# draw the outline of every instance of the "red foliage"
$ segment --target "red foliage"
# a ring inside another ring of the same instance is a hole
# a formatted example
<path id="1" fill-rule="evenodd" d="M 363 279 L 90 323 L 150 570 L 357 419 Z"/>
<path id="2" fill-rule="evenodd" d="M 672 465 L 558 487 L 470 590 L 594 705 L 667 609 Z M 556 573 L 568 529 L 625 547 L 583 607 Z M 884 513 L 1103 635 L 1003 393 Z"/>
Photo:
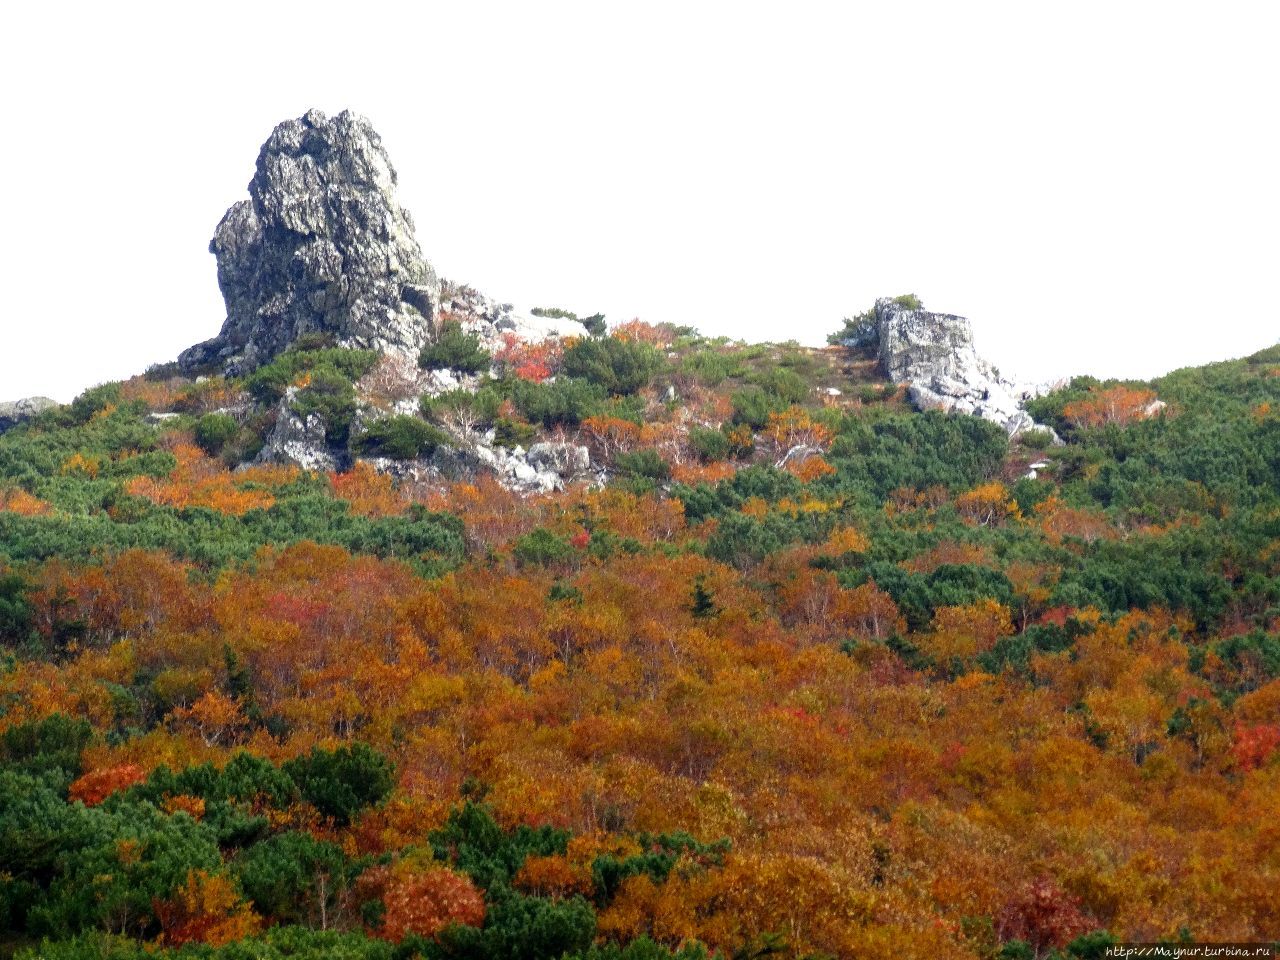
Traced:
<path id="1" fill-rule="evenodd" d="M 146 778 L 146 774 L 141 767 L 135 764 L 125 764 L 87 773 L 72 783 L 69 789 L 69 795 L 72 800 L 79 800 L 87 806 L 95 806 L 101 803 L 110 795 L 140 782 Z"/>
<path id="2" fill-rule="evenodd" d="M 1038 955 L 1048 947 L 1064 947 L 1067 943 L 1086 932 L 1093 926 L 1079 908 L 1078 901 L 1066 893 L 1049 877 L 1044 876 L 1022 886 L 1014 897 L 1007 902 L 997 917 L 996 931 L 1002 940 L 1022 940 L 1031 945 Z"/>
<path id="3" fill-rule="evenodd" d="M 479 926 L 484 922 L 485 910 L 483 897 L 470 879 L 442 867 L 421 873 L 395 871 L 388 877 L 384 897 L 386 909 L 382 926 L 377 934 L 385 939 L 397 942 L 412 934 L 430 938 L 452 924 Z"/>
<path id="4" fill-rule="evenodd" d="M 538 342 L 528 342 L 508 332 L 503 338 L 503 345 L 495 352 L 494 359 L 500 368 L 521 379 L 540 382 L 554 374 L 558 368 L 563 350 L 562 344 L 556 340 L 546 340 Z"/>
<path id="5" fill-rule="evenodd" d="M 1232 753 L 1239 767 L 1246 772 L 1263 767 L 1280 747 L 1280 724 L 1261 724 L 1259 725 L 1239 725 L 1235 728 L 1232 749 Z"/>

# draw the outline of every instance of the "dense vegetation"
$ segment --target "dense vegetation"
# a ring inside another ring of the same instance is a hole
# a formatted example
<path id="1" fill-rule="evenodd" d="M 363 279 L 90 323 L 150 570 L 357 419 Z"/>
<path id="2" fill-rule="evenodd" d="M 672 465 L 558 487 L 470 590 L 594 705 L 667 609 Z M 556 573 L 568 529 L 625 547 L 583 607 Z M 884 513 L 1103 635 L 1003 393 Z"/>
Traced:
<path id="1" fill-rule="evenodd" d="M 1279 930 L 1280 827 L 1280 351 L 1172 374 L 1151 383 L 1076 380 L 1032 406 L 1066 443 L 1039 434 L 1013 440 L 978 419 L 912 411 L 861 350 L 737 344 L 635 323 L 566 346 L 508 343 L 490 352 L 458 327 L 421 361 L 466 376 L 466 387 L 417 400 L 414 377 L 367 353 L 306 342 L 244 378 L 187 381 L 167 370 L 99 388 L 0 437 L 0 950 L 26 958 L 425 958 L 634 960 L 857 957 L 1096 958 L 1112 940 L 1263 940 Z M 484 476 L 451 478 L 436 466 L 476 440 L 514 447 L 550 436 L 581 442 L 612 477 L 607 486 L 519 496 Z M 316 418 L 341 469 L 323 474 L 253 461 L 279 416 Z M 417 464 L 399 482 L 360 458 Z"/>

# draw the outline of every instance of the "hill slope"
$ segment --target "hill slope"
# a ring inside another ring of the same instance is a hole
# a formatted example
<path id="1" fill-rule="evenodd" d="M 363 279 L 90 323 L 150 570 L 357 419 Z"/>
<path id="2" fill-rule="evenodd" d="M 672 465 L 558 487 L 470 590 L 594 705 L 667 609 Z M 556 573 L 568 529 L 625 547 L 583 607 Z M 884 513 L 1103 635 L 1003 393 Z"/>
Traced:
<path id="1" fill-rule="evenodd" d="M 99 388 L 0 434 L 0 861 L 3 926 L 47 957 L 135 957 L 133 943 L 259 941 L 254 956 L 392 956 L 537 958 L 734 956 L 1094 956 L 1107 939 L 1259 940 L 1275 932 L 1280 723 L 1280 356 L 1274 351 L 1135 384 L 1078 380 L 1027 405 L 1048 431 L 1007 432 L 979 418 L 914 410 L 868 351 L 709 341 L 690 331 L 628 323 L 607 336 L 539 342 L 474 334 L 475 318 L 447 316 L 423 371 L 310 338 L 242 377 L 192 377 L 170 368 Z"/>

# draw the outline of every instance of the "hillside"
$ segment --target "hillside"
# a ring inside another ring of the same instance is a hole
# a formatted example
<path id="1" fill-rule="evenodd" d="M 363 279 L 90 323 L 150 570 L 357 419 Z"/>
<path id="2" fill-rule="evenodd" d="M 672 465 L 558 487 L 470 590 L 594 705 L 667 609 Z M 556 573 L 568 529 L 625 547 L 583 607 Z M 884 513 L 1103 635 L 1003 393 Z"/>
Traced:
<path id="1" fill-rule="evenodd" d="M 286 957 L 658 960 L 708 958 L 1097 958 L 1115 941 L 1263 941 L 1280 929 L 1280 758 L 1280 348 L 1139 383 L 1077 379 L 1042 393 L 1019 390 L 971 355 L 964 323 L 903 296 L 849 320 L 827 349 L 709 339 L 693 330 L 539 310 L 527 318 L 415 264 L 414 329 L 364 345 L 338 313 L 291 335 L 214 340 L 176 363 L 0 424 L 0 949 L 23 958 Z M 909 364 L 887 346 L 896 329 L 916 353 Z"/>

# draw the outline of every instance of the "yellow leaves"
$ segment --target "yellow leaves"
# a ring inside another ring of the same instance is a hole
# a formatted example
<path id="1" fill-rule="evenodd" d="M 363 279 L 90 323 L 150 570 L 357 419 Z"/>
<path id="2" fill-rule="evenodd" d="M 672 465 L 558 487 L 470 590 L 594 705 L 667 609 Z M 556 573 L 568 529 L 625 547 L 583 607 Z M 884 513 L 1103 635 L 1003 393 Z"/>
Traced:
<path id="1" fill-rule="evenodd" d="M 937 608 L 934 615 L 931 632 L 919 638 L 922 648 L 937 661 L 945 663 L 953 660 L 968 661 L 980 653 L 990 650 L 1000 637 L 1014 633 L 1009 609 L 989 597 L 968 605 Z"/>
<path id="2" fill-rule="evenodd" d="M 188 727 L 198 734 L 206 746 L 234 742 L 238 729 L 245 723 L 240 700 L 229 697 L 215 690 L 208 690 L 189 707 L 180 707 L 173 710 L 171 716 L 180 725 Z"/>
<path id="3" fill-rule="evenodd" d="M 0 489 L 0 512 L 8 512 L 27 517 L 48 515 L 53 509 L 50 504 L 20 489 L 14 488 Z"/>
<path id="4" fill-rule="evenodd" d="M 166 797 L 161 804 L 162 810 L 167 814 L 172 815 L 180 812 L 185 813 L 193 819 L 198 821 L 204 817 L 206 805 L 203 797 L 182 794 Z"/>
<path id="5" fill-rule="evenodd" d="M 162 941 L 168 946 L 196 942 L 218 946 L 250 936 L 260 929 L 261 921 L 241 897 L 230 879 L 222 874 L 212 875 L 203 870 L 190 870 L 184 883 L 168 900 L 157 902 L 155 908 L 162 930 Z"/>
<path id="6" fill-rule="evenodd" d="M 814 420 L 808 412 L 801 407 L 793 406 L 786 411 L 770 413 L 764 433 L 777 447 L 782 453 L 796 446 L 805 446 L 826 449 L 830 444 L 832 437 L 830 429 Z"/>
<path id="7" fill-rule="evenodd" d="M 77 452 L 63 462 L 60 468 L 60 472 L 62 476 L 77 475 L 91 479 L 97 477 L 101 467 L 101 457 L 95 455 L 90 456 Z"/>
<path id="8" fill-rule="evenodd" d="M 838 528 L 832 532 L 823 545 L 823 551 L 837 555 L 866 552 L 870 546 L 870 541 L 863 533 L 853 527 L 846 526 Z"/>
<path id="9" fill-rule="evenodd" d="M 1001 526 L 1006 520 L 1015 519 L 1019 516 L 1019 509 L 1015 501 L 1010 498 L 1007 490 L 1002 484 L 993 481 L 979 486 L 957 497 L 955 503 L 957 511 L 968 521 L 984 526 Z"/>

